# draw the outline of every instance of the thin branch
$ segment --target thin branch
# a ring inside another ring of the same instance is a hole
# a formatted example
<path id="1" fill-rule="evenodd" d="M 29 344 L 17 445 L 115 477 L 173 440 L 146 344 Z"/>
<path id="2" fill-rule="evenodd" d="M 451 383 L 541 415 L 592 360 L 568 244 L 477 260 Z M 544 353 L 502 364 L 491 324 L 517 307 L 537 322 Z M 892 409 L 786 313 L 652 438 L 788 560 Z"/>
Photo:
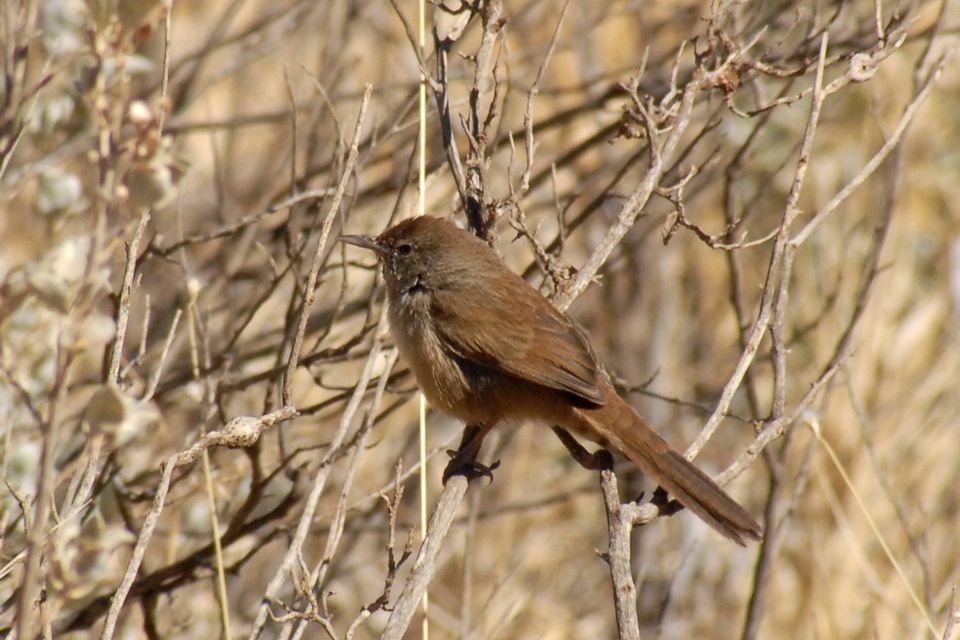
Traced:
<path id="1" fill-rule="evenodd" d="M 799 213 L 797 205 L 812 151 L 813 143 L 825 94 L 823 86 L 824 70 L 827 51 L 828 37 L 825 32 L 821 39 L 819 59 L 810 110 L 791 188 L 788 194 L 781 223 L 771 256 L 759 312 L 734 371 L 724 388 L 713 412 L 698 436 L 685 452 L 685 456 L 692 460 L 702 449 L 713 435 L 728 411 L 734 396 L 753 361 L 769 325 L 778 282 L 783 270 L 783 258 L 789 236 L 789 228 Z"/>
<path id="2" fill-rule="evenodd" d="M 374 342 L 363 371 L 342 414 L 338 428 L 321 463 L 310 492 L 304 504 L 304 509 L 286 553 L 264 592 L 263 602 L 259 608 L 249 635 L 250 640 L 255 640 L 262 633 L 270 612 L 270 604 L 275 600 L 298 560 L 331 471 L 331 462 L 345 439 L 350 426 L 362 400 L 381 352 L 381 341 L 386 332 L 387 321 L 385 313 L 380 320 Z"/>
<path id="3" fill-rule="evenodd" d="M 360 105 L 353 137 L 345 165 L 318 238 L 309 274 L 304 284 L 303 299 L 298 321 L 288 359 L 281 391 L 281 403 L 285 406 L 292 404 L 292 384 L 294 374 L 299 364 L 301 350 L 310 314 L 316 295 L 316 287 L 323 261 L 324 249 L 345 192 L 347 184 L 352 175 L 358 155 L 360 137 L 373 85 L 367 83 Z"/>
<path id="4" fill-rule="evenodd" d="M 637 611 L 637 592 L 632 573 L 631 550 L 631 533 L 637 517 L 637 510 L 654 506 L 649 504 L 642 507 L 634 503 L 621 504 L 621 500 L 616 477 L 613 471 L 612 458 L 607 454 L 601 456 L 599 477 L 603 496 L 607 520 L 609 543 L 608 551 L 602 556 L 609 566 L 612 584 L 617 626 L 620 640 L 640 640 L 639 623 Z"/>
<path id="5" fill-rule="evenodd" d="M 958 50 L 955 46 L 942 56 L 919 90 L 904 111 L 895 129 L 882 146 L 850 181 L 825 205 L 813 217 L 790 241 L 793 246 L 798 246 L 804 243 L 823 221 L 838 209 L 842 203 L 874 173 L 893 150 L 898 147 L 915 116 L 935 85 L 947 63 Z"/>
<path id="6" fill-rule="evenodd" d="M 468 480 L 463 476 L 456 475 L 450 478 L 439 498 L 430 519 L 426 536 L 420 546 L 411 572 L 385 626 L 379 640 L 400 640 L 404 635 L 436 570 L 440 552 L 458 508 L 464 497 L 468 486 Z"/>
<path id="7" fill-rule="evenodd" d="M 152 506 L 141 527 L 137 541 L 121 582 L 110 601 L 110 605 L 99 640 L 110 640 L 115 632 L 116 624 L 127 596 L 140 568 L 147 547 L 163 509 L 172 479 L 173 471 L 178 467 L 194 463 L 208 448 L 222 446 L 232 448 L 241 448 L 251 446 L 258 441 L 263 432 L 298 415 L 294 407 L 284 407 L 277 411 L 258 417 L 239 417 L 232 420 L 221 430 L 209 432 L 199 441 L 189 448 L 168 458 L 161 467 L 161 478 L 156 491 Z"/>

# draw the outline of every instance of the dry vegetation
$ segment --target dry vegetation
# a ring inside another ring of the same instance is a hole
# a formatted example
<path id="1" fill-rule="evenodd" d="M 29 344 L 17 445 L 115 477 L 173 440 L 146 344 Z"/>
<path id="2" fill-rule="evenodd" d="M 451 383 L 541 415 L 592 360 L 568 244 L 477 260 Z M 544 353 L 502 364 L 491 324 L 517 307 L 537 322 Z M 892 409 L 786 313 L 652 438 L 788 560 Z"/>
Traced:
<path id="1" fill-rule="evenodd" d="M 0 425 L 0 634 L 9 637 L 400 637 L 420 634 L 419 587 L 429 583 L 432 638 L 600 638 L 617 636 L 653 638 L 950 638 L 960 564 L 960 130 L 957 63 L 951 59 L 960 12 L 933 1 L 639 2 L 486 1 L 444 21 L 439 61 L 431 37 L 420 62 L 429 74 L 426 210 L 455 218 L 490 239 L 509 263 L 580 321 L 636 406 L 672 442 L 693 452 L 765 526 L 764 543 L 738 549 L 687 513 L 649 520 L 649 508 L 605 506 L 597 474 L 578 468 L 549 429 L 504 427 L 488 440 L 484 457 L 503 461 L 492 484 L 454 479 L 441 494 L 440 473 L 462 425 L 429 413 L 429 510 L 439 514 L 419 566 L 416 388 L 386 333 L 378 276 L 369 256 L 335 242 L 340 231 L 373 233 L 416 211 L 418 69 L 415 2 L 385 0 L 268 1 L 142 2 L 4 0 L 0 20 Z M 654 489 L 625 464 L 603 482 L 626 499 Z"/>

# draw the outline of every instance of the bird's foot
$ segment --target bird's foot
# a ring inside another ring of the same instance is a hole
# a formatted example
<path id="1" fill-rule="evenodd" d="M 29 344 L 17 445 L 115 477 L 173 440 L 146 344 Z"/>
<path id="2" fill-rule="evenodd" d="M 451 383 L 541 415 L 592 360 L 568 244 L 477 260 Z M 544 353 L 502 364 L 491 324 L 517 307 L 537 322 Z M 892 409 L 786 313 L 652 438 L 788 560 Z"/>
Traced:
<path id="1" fill-rule="evenodd" d="M 683 509 L 683 507 L 676 499 L 671 499 L 663 487 L 658 486 L 650 499 L 650 503 L 658 507 L 660 515 L 668 516 L 674 514 Z"/>
<path id="2" fill-rule="evenodd" d="M 488 477 L 491 483 L 493 480 L 493 470 L 497 469 L 500 465 L 500 460 L 495 461 L 489 465 L 485 465 L 479 462 L 474 458 L 468 458 L 460 455 L 460 452 L 450 450 L 448 453 L 451 458 L 442 475 L 442 483 L 445 485 L 453 476 L 460 475 L 464 476 L 469 482 L 482 477 Z"/>

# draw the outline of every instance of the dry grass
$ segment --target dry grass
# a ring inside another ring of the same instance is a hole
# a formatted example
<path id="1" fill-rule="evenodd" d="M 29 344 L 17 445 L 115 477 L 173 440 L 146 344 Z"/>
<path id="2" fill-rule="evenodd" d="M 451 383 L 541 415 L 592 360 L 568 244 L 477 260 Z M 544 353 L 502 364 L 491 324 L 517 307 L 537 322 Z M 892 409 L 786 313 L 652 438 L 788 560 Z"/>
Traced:
<path id="1" fill-rule="evenodd" d="M 376 232 L 416 210 L 417 60 L 398 12 L 413 26 L 413 2 L 178 2 L 169 17 L 160 1 L 130 4 L 118 19 L 109 1 L 5 1 L 0 19 L 4 82 L 0 89 L 0 476 L 0 634 L 77 638 L 118 632 L 125 637 L 373 637 L 380 634 L 415 562 L 418 515 L 414 384 L 393 352 L 380 312 L 382 295 L 370 258 L 334 242 L 339 231 Z M 507 260 L 580 320 L 640 411 L 679 448 L 710 436 L 697 459 L 765 524 L 765 542 L 743 549 L 730 545 L 686 512 L 634 528 L 631 548 L 642 638 L 945 638 L 960 561 L 960 264 L 958 72 L 951 53 L 959 14 L 934 3 L 571 3 L 545 68 L 562 1 L 503 2 L 502 28 L 477 14 L 449 53 L 445 78 L 429 45 L 423 65 L 430 74 L 427 209 L 465 222 L 464 202 Z M 576 466 L 548 429 L 526 426 L 497 431 L 485 455 L 503 460 L 494 483 L 474 482 L 439 549 L 430 594 L 431 638 L 615 638 L 614 591 L 604 559 L 609 534 L 597 476 Z M 446 454 L 462 426 L 431 413 L 429 482 L 435 504 Z M 447 96 L 457 152 L 444 148 L 434 95 Z M 624 498 L 653 489 L 625 465 L 617 469 Z M 471 124 L 471 90 L 477 91 L 479 122 Z"/>

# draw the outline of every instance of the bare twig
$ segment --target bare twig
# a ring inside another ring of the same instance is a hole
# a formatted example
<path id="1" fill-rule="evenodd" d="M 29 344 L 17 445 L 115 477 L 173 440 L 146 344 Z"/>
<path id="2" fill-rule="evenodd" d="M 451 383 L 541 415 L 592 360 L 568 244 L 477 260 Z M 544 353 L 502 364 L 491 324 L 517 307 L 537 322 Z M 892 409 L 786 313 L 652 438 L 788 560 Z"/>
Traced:
<path id="1" fill-rule="evenodd" d="M 309 273 L 304 284 L 302 304 L 288 359 L 281 392 L 282 405 L 289 405 L 292 401 L 292 384 L 293 376 L 299 364 L 301 350 L 309 316 L 315 297 L 315 289 L 322 265 L 324 252 L 329 234 L 331 230 L 357 159 L 361 133 L 370 97 L 372 86 L 367 83 L 360 106 L 353 137 L 347 159 L 329 209 L 325 218 L 318 238 Z"/>
<path id="2" fill-rule="evenodd" d="M 167 459 L 161 467 L 161 478 L 156 491 L 152 506 L 145 519 L 129 562 L 121 582 L 111 599 L 110 606 L 100 636 L 101 640 L 108 640 L 113 637 L 119 615 L 142 562 L 145 552 L 165 503 L 174 470 L 178 467 L 194 463 L 208 448 L 222 446 L 233 448 L 249 447 L 259 440 L 263 432 L 296 416 L 297 412 L 294 407 L 285 407 L 273 413 L 257 417 L 239 417 L 232 420 L 221 430 L 207 433 L 202 439 L 189 448 Z"/>
<path id="3" fill-rule="evenodd" d="M 381 340 L 386 331 L 386 316 L 382 314 L 373 347 L 367 360 L 362 374 L 343 412 L 338 429 L 331 442 L 329 448 L 313 481 L 313 485 L 304 505 L 304 510 L 288 549 L 274 575 L 266 587 L 264 594 L 264 603 L 260 606 L 249 636 L 251 640 L 259 637 L 268 618 L 270 605 L 276 598 L 280 589 L 288 578 L 300 556 L 301 550 L 309 532 L 311 524 L 330 473 L 333 459 L 345 439 L 350 426 L 372 376 L 374 367 L 381 352 Z"/>
<path id="4" fill-rule="evenodd" d="M 567 290 L 558 295 L 555 301 L 557 307 L 564 311 L 587 288 L 641 214 L 650 198 L 659 186 L 665 171 L 673 160 L 682 136 L 689 124 L 696 99 L 703 89 L 712 85 L 736 60 L 737 54 L 733 54 L 712 71 L 698 70 L 693 78 L 686 84 L 673 114 L 670 132 L 662 144 L 657 142 L 648 115 L 644 120 L 648 130 L 650 165 L 639 187 L 633 192 L 620 209 L 615 223 L 610 227 L 581 268 Z M 643 110 L 642 101 L 636 96 L 635 105 Z"/>
<path id="5" fill-rule="evenodd" d="M 123 347 L 130 310 L 130 297 L 136 269 L 136 262 L 139 246 L 150 218 L 150 211 L 146 208 L 141 213 L 133 236 L 127 248 L 127 259 L 117 309 L 117 323 L 116 336 L 113 347 L 108 375 L 108 381 L 117 383 L 121 364 Z"/>
<path id="6" fill-rule="evenodd" d="M 952 640 L 955 628 L 960 624 L 960 603 L 958 603 L 957 590 L 955 585 L 952 590 L 951 603 L 947 613 L 947 619 L 942 636 L 942 640 Z"/>
<path id="7" fill-rule="evenodd" d="M 437 567 L 438 558 L 451 524 L 468 487 L 468 480 L 462 476 L 453 476 L 449 480 L 439 498 L 430 519 L 426 536 L 420 546 L 412 570 L 394 607 L 380 638 L 382 640 L 400 640 L 404 635 L 422 598 L 422 596 L 430 582 Z"/>
<path id="8" fill-rule="evenodd" d="M 528 91 L 523 127 L 525 132 L 526 163 L 517 194 L 522 197 L 530 189 L 530 179 L 533 168 L 535 148 L 533 130 L 533 103 L 540 90 L 540 85 L 546 70 L 554 53 L 570 2 L 565 0 L 561 10 L 549 44 L 533 83 Z"/>
<path id="9" fill-rule="evenodd" d="M 924 103 L 947 63 L 957 50 L 953 48 L 940 58 L 914 97 L 905 109 L 896 127 L 882 146 L 850 181 L 826 204 L 812 218 L 790 241 L 793 246 L 798 246 L 804 243 L 823 221 L 840 207 L 843 202 L 873 174 L 892 151 L 899 146 L 908 128 L 920 107 Z"/>
<path id="10" fill-rule="evenodd" d="M 309 590 L 314 591 L 322 588 L 343 534 L 350 494 L 362 454 L 366 448 L 367 441 L 374 423 L 374 418 L 383 396 L 390 373 L 397 360 L 398 354 L 395 348 L 389 353 L 360 433 L 353 445 L 353 454 L 341 490 L 322 557 L 320 561 L 310 575 L 308 582 Z M 294 638 L 299 638 L 306 630 L 306 619 L 300 619 Z"/>
<path id="11" fill-rule="evenodd" d="M 600 480 L 607 520 L 609 540 L 608 550 L 603 556 L 609 566 L 611 577 L 618 632 L 621 640 L 639 640 L 640 636 L 637 609 L 637 592 L 632 573 L 631 554 L 631 533 L 637 517 L 636 511 L 642 508 L 634 503 L 621 504 L 616 476 L 613 471 L 612 459 L 607 453 L 601 463 Z M 643 508 L 653 507 L 645 504 Z"/>
<path id="12" fill-rule="evenodd" d="M 724 418 L 732 400 L 755 356 L 769 325 L 778 282 L 783 272 L 783 260 L 787 245 L 790 226 L 799 213 L 797 205 L 809 162 L 823 101 L 827 95 L 823 88 L 824 67 L 826 59 L 828 38 L 825 33 L 821 40 L 819 60 L 810 111 L 795 171 L 795 175 L 785 204 L 784 213 L 770 260 L 765 286 L 758 315 L 750 332 L 744 349 L 733 373 L 725 386 L 715 409 L 698 436 L 685 452 L 687 458 L 692 459 L 702 450 Z"/>

